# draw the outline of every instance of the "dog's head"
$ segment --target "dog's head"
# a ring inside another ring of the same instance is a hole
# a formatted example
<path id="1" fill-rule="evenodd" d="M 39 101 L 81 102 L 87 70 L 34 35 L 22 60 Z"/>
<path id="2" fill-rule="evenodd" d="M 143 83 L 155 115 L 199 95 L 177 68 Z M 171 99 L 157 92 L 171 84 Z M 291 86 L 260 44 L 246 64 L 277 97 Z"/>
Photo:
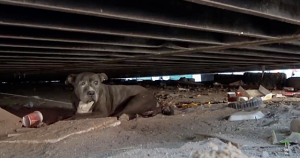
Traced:
<path id="1" fill-rule="evenodd" d="M 102 85 L 103 87 L 103 81 L 108 79 L 107 75 L 103 73 L 98 74 L 89 72 L 83 72 L 85 73 L 75 74 L 70 74 L 67 78 L 65 82 L 67 84 L 71 84 L 75 87 L 74 88 L 75 93 L 80 100 L 85 103 L 91 102 L 92 101 L 97 102 L 99 98 L 99 96 L 100 90 Z"/>

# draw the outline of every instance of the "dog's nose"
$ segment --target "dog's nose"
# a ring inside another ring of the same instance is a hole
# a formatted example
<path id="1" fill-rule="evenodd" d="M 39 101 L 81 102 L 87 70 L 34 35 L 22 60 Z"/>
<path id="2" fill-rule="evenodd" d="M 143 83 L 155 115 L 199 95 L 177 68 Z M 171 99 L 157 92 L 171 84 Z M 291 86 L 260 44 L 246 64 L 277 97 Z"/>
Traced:
<path id="1" fill-rule="evenodd" d="M 95 91 L 89 91 L 88 90 L 87 95 L 92 96 L 96 95 L 95 94 Z"/>

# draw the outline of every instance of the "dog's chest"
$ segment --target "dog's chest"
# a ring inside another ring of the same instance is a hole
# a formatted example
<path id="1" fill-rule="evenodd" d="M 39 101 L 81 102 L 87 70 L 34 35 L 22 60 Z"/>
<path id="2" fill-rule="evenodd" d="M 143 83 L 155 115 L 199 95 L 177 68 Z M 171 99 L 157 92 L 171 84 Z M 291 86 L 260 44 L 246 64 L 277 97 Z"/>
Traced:
<path id="1" fill-rule="evenodd" d="M 92 113 L 92 105 L 95 103 L 93 101 L 88 103 L 84 103 L 81 101 L 80 101 L 77 109 L 77 113 L 82 113 L 80 114 L 85 113 Z"/>

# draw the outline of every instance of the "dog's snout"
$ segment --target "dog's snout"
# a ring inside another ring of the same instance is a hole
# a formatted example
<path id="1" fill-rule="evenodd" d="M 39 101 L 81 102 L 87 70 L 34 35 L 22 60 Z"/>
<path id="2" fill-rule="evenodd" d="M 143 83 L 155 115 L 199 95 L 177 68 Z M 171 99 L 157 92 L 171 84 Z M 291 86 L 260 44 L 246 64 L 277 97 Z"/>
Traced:
<path id="1" fill-rule="evenodd" d="M 92 96 L 96 95 L 95 94 L 95 91 L 89 91 L 88 90 L 87 95 Z"/>

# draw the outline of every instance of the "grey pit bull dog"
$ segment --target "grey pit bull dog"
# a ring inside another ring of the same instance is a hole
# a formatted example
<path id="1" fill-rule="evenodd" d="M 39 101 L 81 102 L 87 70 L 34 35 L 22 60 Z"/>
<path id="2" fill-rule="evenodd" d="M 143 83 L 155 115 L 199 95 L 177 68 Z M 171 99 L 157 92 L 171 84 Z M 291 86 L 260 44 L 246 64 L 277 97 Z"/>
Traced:
<path id="1" fill-rule="evenodd" d="M 125 114 L 129 116 L 129 120 L 133 119 L 137 117 L 137 115 L 144 117 L 151 117 L 161 113 L 165 115 L 173 115 L 174 111 L 173 107 L 169 106 L 162 106 L 158 104 L 156 99 L 154 95 L 144 87 L 136 85 L 129 86 L 121 85 L 106 85 L 101 82 L 108 79 L 107 75 L 103 73 L 98 74 L 89 72 L 85 72 L 78 74 L 73 74 L 69 75 L 66 81 L 66 84 L 72 84 L 74 87 L 74 91 L 71 96 L 72 105 L 76 111 L 74 115 L 71 119 L 75 119 L 85 117 L 91 118 L 92 117 L 96 117 L 100 118 L 107 117 L 116 117 L 119 119 L 121 115 Z M 93 103 L 90 109 L 91 113 L 78 113 L 77 110 L 81 102 L 87 104 L 91 102 Z"/>

